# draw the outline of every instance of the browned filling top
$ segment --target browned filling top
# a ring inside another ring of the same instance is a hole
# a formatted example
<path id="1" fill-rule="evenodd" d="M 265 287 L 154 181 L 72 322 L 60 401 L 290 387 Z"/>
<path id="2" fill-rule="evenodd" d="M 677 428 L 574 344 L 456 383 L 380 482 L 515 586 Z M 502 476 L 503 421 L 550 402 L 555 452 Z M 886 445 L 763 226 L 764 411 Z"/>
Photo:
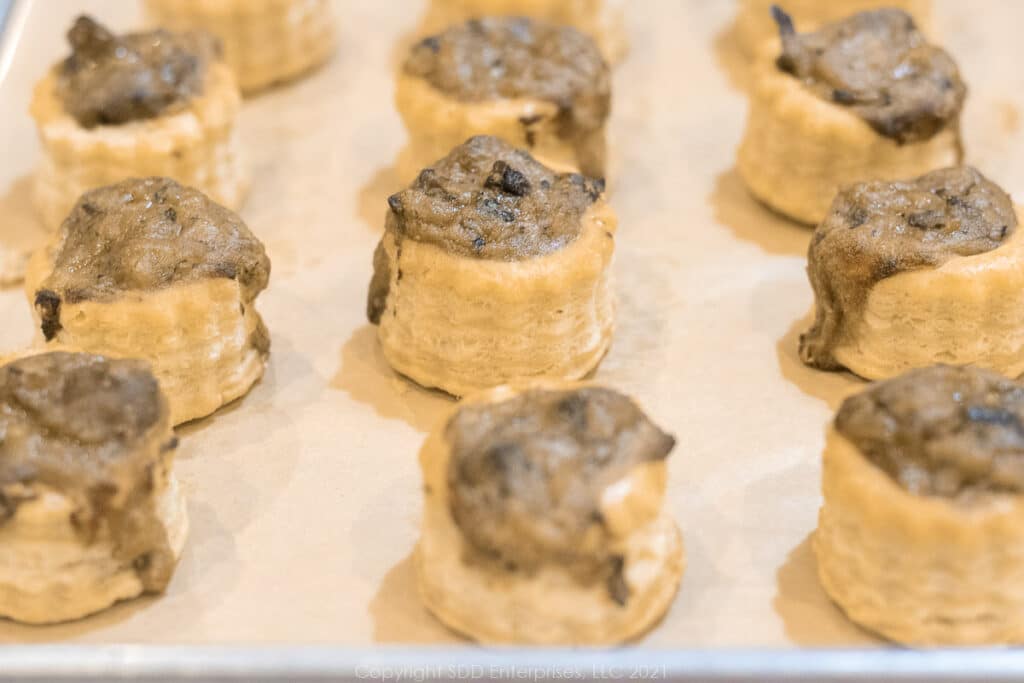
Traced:
<path id="1" fill-rule="evenodd" d="M 250 303 L 269 281 L 270 263 L 263 246 L 236 214 L 214 202 L 198 191 L 166 178 L 129 179 L 90 191 L 82 196 L 62 225 L 59 243 L 54 254 L 54 268 L 37 293 L 36 305 L 42 311 L 45 333 L 48 320 L 59 321 L 60 302 L 76 303 L 85 300 L 110 301 L 125 291 L 148 291 L 162 289 L 177 283 L 213 278 L 235 279 L 241 284 L 243 301 Z"/>
<path id="2" fill-rule="evenodd" d="M 423 39 L 413 47 L 404 65 L 406 74 L 424 79 L 441 92 L 461 100 L 475 102 L 500 99 L 532 98 L 553 103 L 559 108 L 564 138 L 601 129 L 610 112 L 610 72 L 598 48 L 591 39 L 573 28 L 524 18 L 491 17 L 472 20 L 449 28 L 440 34 Z"/>
<path id="3" fill-rule="evenodd" d="M 581 231 L 583 214 L 601 195 L 603 184 L 578 174 L 556 173 L 537 161 L 529 154 L 491 136 L 476 136 L 452 150 L 450 154 L 422 172 L 410 187 L 390 197 L 389 229 L 406 238 L 433 244 L 460 256 L 509 261 L 540 256 L 559 250 L 578 237 Z"/>
<path id="4" fill-rule="evenodd" d="M 447 425 L 445 435 L 452 449 L 448 473 L 451 513 L 466 540 L 482 560 L 496 562 L 510 571 L 531 571 L 548 562 L 562 565 L 583 581 L 606 580 L 613 598 L 623 604 L 628 597 L 621 575 L 623 558 L 609 551 L 610 536 L 601 516 L 600 499 L 606 487 L 626 476 L 638 464 L 665 459 L 674 445 L 674 439 L 654 425 L 630 399 L 607 388 L 585 388 L 570 390 L 530 390 L 500 403 L 464 406 Z"/>
<path id="5" fill-rule="evenodd" d="M 819 97 L 851 110 L 866 121 L 880 134 L 903 143 L 927 140 L 948 126 L 957 122 L 966 96 L 966 89 L 955 62 L 944 50 L 929 44 L 917 28 L 911 16 L 899 9 L 882 9 L 858 13 L 844 20 L 829 24 L 814 33 L 797 34 L 789 16 L 775 6 L 772 13 L 779 25 L 782 41 L 782 53 L 778 60 L 779 67 L 799 78 Z"/>
<path id="6" fill-rule="evenodd" d="M 87 541 L 104 525 L 108 526 L 122 559 L 134 564 L 150 590 L 160 590 L 169 578 L 173 562 L 162 525 L 156 517 L 154 495 L 155 476 L 168 465 L 176 442 L 170 432 L 167 403 L 147 365 L 141 361 L 108 359 L 86 354 L 57 352 L 28 357 L 0 367 L 0 526 L 11 519 L 20 505 L 38 496 L 35 483 L 52 488 L 67 497 L 75 507 L 70 521 Z"/>
<path id="7" fill-rule="evenodd" d="M 511 261 L 541 256 L 559 250 L 576 239 L 582 231 L 584 213 L 602 195 L 603 183 L 580 175 L 555 173 L 526 153 L 492 136 L 476 136 L 456 148 L 446 157 L 422 172 L 410 187 L 390 197 L 386 229 L 399 242 L 405 239 L 432 244 L 454 254 L 470 258 Z M 375 273 L 370 289 L 369 318 L 376 323 L 383 308 L 389 285 L 388 261 L 381 247 L 374 258 Z"/>
<path id="8" fill-rule="evenodd" d="M 912 371 L 894 379 L 879 383 L 843 402 L 835 420 L 835 429 L 904 488 L 914 494 L 952 497 L 989 492 L 1022 493 L 1024 487 L 1024 385 L 987 370 L 942 365 Z"/>
<path id="9" fill-rule="evenodd" d="M 183 109 L 192 97 L 202 92 L 207 63 L 218 55 L 220 49 L 215 39 L 204 33 L 175 34 L 161 29 L 140 33 L 117 35 L 87 16 L 79 16 L 67 34 L 72 51 L 59 67 L 58 93 L 66 110 L 84 127 L 91 128 L 97 125 L 116 124 L 151 118 Z"/>
<path id="10" fill-rule="evenodd" d="M 813 328 L 800 339 L 800 354 L 805 363 L 824 369 L 838 369 L 833 350 L 854 332 L 872 287 L 879 281 L 905 271 L 938 266 L 954 256 L 971 256 L 992 250 L 1004 243 L 1017 227 L 1017 216 L 1009 195 L 974 169 L 965 166 L 936 171 L 910 181 L 875 181 L 848 186 L 837 195 L 824 222 L 815 231 L 809 251 L 808 273 L 816 298 L 816 318 Z"/>

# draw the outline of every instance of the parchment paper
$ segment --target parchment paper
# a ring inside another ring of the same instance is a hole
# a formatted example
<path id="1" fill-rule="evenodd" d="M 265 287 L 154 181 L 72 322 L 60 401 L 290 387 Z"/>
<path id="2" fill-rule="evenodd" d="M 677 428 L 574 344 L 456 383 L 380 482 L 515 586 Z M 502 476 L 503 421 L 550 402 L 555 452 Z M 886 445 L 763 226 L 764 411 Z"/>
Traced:
<path id="1" fill-rule="evenodd" d="M 270 288 L 258 300 L 274 341 L 267 377 L 248 397 L 209 419 L 185 427 L 177 469 L 189 497 L 191 538 L 166 596 L 135 601 L 70 625 L 32 629 L 0 621 L 2 642 L 293 643 L 375 644 L 459 642 L 426 613 L 417 599 L 409 557 L 416 539 L 421 499 L 417 453 L 426 432 L 451 403 L 441 394 L 424 391 L 395 376 L 383 360 L 364 314 L 365 294 L 391 183 L 388 168 L 405 140 L 391 100 L 397 46 L 419 17 L 419 1 L 339 2 L 340 50 L 331 64 L 308 79 L 246 102 L 240 125 L 256 171 L 253 192 L 242 216 L 268 246 L 274 266 Z M 874 642 L 830 605 L 818 584 L 809 539 L 816 523 L 823 428 L 843 394 L 862 385 L 849 375 L 812 372 L 797 361 L 794 344 L 813 299 L 803 269 L 809 232 L 769 213 L 749 198 L 732 167 L 745 116 L 741 63 L 728 37 L 735 6 L 727 0 L 639 0 L 627 4 L 632 53 L 616 71 L 611 139 L 614 185 L 611 200 L 620 217 L 616 262 L 620 311 L 614 346 L 595 378 L 635 395 L 656 421 L 678 437 L 667 504 L 683 529 L 690 564 L 667 619 L 642 642 L 657 647 L 854 645 Z M 1024 144 L 1019 113 L 1024 103 L 1021 36 L 1024 4 L 1015 0 L 939 1 L 936 31 L 958 59 L 971 90 L 964 123 L 969 159 L 1019 198 L 1024 197 Z M 126 0 L 36 0 L 12 70 L 0 87 L 0 246 L 39 240 L 28 204 L 28 176 L 39 154 L 27 109 L 32 84 L 63 51 L 63 33 L 76 10 L 86 9 L 121 30 L 137 24 L 137 7 Z M 28 344 L 34 329 L 21 291 L 0 290 L 0 352 Z"/>

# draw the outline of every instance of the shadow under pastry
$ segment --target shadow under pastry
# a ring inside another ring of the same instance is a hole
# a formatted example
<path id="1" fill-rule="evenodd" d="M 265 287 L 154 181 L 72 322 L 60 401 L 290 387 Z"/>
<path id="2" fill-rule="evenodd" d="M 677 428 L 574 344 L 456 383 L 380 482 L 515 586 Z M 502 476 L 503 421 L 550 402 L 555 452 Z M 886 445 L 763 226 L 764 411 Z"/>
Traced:
<path id="1" fill-rule="evenodd" d="M 388 419 L 401 419 L 423 433 L 432 429 L 452 406 L 454 398 L 443 391 L 424 388 L 394 371 L 390 366 L 384 356 L 377 338 L 377 328 L 369 323 L 357 328 L 340 350 L 340 368 L 330 382 L 330 388 L 343 390 L 355 401 L 372 407 L 377 414 Z"/>
<path id="2" fill-rule="evenodd" d="M 807 366 L 800 360 L 798 351 L 800 336 L 810 328 L 815 315 L 811 312 L 794 322 L 787 332 L 777 343 L 777 355 L 780 371 L 784 378 L 798 387 L 803 393 L 823 401 L 833 410 L 837 409 L 844 398 L 865 387 L 865 381 L 846 371 L 824 371 Z"/>
<path id="3" fill-rule="evenodd" d="M 731 87 L 745 93 L 750 87 L 750 58 L 748 53 L 740 42 L 740 34 L 735 16 L 721 31 L 714 36 L 712 43 L 713 52 L 718 66 L 726 77 Z M 737 13 L 742 10 L 737 9 Z"/>
<path id="4" fill-rule="evenodd" d="M 416 584 L 415 563 L 415 550 L 390 569 L 384 577 L 376 594 L 370 604 L 369 611 L 374 624 L 373 639 L 375 643 L 412 644 L 420 645 L 427 644 L 470 642 L 443 625 L 429 613 L 419 596 Z"/>
<path id="5" fill-rule="evenodd" d="M 246 394 L 226 404 L 211 414 L 179 425 L 174 430 L 180 436 L 189 437 L 205 430 L 216 421 L 223 420 L 227 423 L 229 418 L 244 408 L 246 415 L 280 418 L 281 409 L 289 400 L 289 392 L 294 385 L 310 381 L 313 371 L 308 359 L 295 350 L 294 346 L 284 334 L 274 334 L 272 341 L 273 353 L 269 355 L 263 374 Z"/>
<path id="6" fill-rule="evenodd" d="M 379 233 L 383 228 L 388 211 L 388 197 L 404 188 L 404 184 L 400 180 L 398 172 L 394 165 L 389 165 L 376 170 L 367 182 L 359 189 L 357 197 L 357 210 L 359 218 L 372 230 Z"/>
<path id="7" fill-rule="evenodd" d="M 750 193 L 735 167 L 733 167 L 717 175 L 714 188 L 708 201 L 713 209 L 716 222 L 728 228 L 738 239 L 756 244 L 768 254 L 806 256 L 813 229 L 809 226 L 795 222 L 778 213 L 759 201 Z"/>
<path id="8" fill-rule="evenodd" d="M 859 644 L 876 644 L 880 642 L 877 638 L 847 619 L 840 609 L 829 599 L 818 579 L 817 563 L 813 550 L 813 531 L 788 554 L 786 562 L 777 571 L 777 593 L 773 603 L 774 609 L 782 621 L 787 638 L 798 645 L 808 647 L 847 647 Z"/>
<path id="9" fill-rule="evenodd" d="M 147 615 L 144 627 L 151 640 L 179 640 L 195 626 L 201 625 L 208 614 L 218 608 L 224 600 L 234 593 L 241 575 L 241 566 L 235 533 L 212 505 L 192 495 L 188 505 L 191 527 L 189 543 L 181 557 L 175 576 L 166 593 Z M 190 489 L 186 478 L 182 483 Z M 131 636 L 118 634 L 119 639 Z"/>

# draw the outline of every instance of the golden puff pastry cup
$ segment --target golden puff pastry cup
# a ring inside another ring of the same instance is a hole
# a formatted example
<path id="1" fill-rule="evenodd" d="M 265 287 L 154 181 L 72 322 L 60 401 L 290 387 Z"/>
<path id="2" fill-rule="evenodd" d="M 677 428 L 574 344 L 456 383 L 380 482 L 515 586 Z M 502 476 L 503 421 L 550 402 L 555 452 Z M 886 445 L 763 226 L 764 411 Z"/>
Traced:
<path id="1" fill-rule="evenodd" d="M 177 30 L 203 29 L 215 35 L 223 42 L 225 60 L 230 65 L 243 92 L 248 94 L 300 77 L 327 62 L 335 51 L 337 38 L 336 21 L 330 0 L 144 0 L 147 13 L 155 25 Z"/>
<path id="2" fill-rule="evenodd" d="M 752 194 L 767 206 L 799 222 L 816 225 L 825 217 L 834 194 L 844 185 L 865 180 L 906 178 L 957 164 L 962 157 L 959 116 L 967 93 L 953 59 L 940 48 L 928 44 L 908 14 L 892 8 L 857 14 L 812 33 L 798 34 L 788 16 L 777 11 L 782 40 L 773 42 L 760 53 L 754 65 L 747 125 L 738 153 L 737 169 Z"/>
<path id="3" fill-rule="evenodd" d="M 448 420 L 428 436 L 420 454 L 426 498 L 421 537 L 414 557 L 419 589 L 427 608 L 447 626 L 475 640 L 493 644 L 606 645 L 632 640 L 652 628 L 663 616 L 676 594 L 686 564 L 679 527 L 662 509 L 667 476 L 665 461 L 675 441 L 651 422 L 631 399 L 610 389 L 557 382 L 534 382 L 485 390 L 459 403 Z"/>
<path id="4" fill-rule="evenodd" d="M 918 646 L 1016 644 L 1024 643 L 1024 598 L 1020 578 L 1024 571 L 1024 463 L 1024 440 L 1022 428 L 1024 385 L 989 371 L 971 367 L 932 366 L 877 384 L 845 401 L 828 432 L 824 454 L 823 501 L 814 543 L 820 578 L 827 593 L 854 622 L 895 642 Z"/>
<path id="5" fill-rule="evenodd" d="M 0 616 L 31 624 L 44 624 L 81 618 L 143 593 L 160 593 L 168 586 L 189 530 L 186 505 L 173 471 L 173 457 L 177 442 L 171 431 L 167 402 L 145 363 L 133 360 L 112 360 L 88 354 L 53 352 L 19 358 L 0 367 Z"/>
<path id="6" fill-rule="evenodd" d="M 140 358 L 149 362 L 168 399 L 172 425 L 208 415 L 245 394 L 262 377 L 270 346 L 269 334 L 255 306 L 255 298 L 268 285 L 270 265 L 263 246 L 237 215 L 195 190 L 165 178 L 132 179 L 85 193 L 64 222 L 56 243 L 33 255 L 26 276 L 27 292 L 45 343 L 120 358 Z"/>
<path id="7" fill-rule="evenodd" d="M 757 54 L 765 43 L 778 36 L 778 26 L 772 18 L 772 6 L 777 5 L 793 18 L 794 22 L 804 30 L 815 30 L 825 24 L 842 19 L 858 12 L 886 8 L 895 8 L 903 10 L 912 15 L 917 23 L 924 28 L 929 28 L 932 4 L 930 0 L 739 0 L 735 28 L 736 39 L 744 53 L 751 57 Z"/>
<path id="8" fill-rule="evenodd" d="M 593 39 L 599 47 L 610 64 L 618 63 L 624 58 L 628 50 L 628 41 L 624 26 L 624 6 L 619 0 L 430 0 L 419 31 L 422 35 L 440 32 L 447 27 L 471 19 L 492 16 L 515 16 L 528 17 L 556 24 L 572 26 Z"/>
<path id="9" fill-rule="evenodd" d="M 1024 238 L 1019 229 L 1019 211 L 1005 192 L 972 167 L 952 167 L 906 181 L 876 181 L 851 185 L 838 194 L 825 221 L 815 230 L 808 256 L 808 273 L 815 295 L 815 321 L 800 340 L 800 357 L 807 365 L 828 370 L 846 368 L 866 379 L 880 379 L 941 362 L 978 365 L 1015 377 L 1024 372 Z"/>
<path id="10" fill-rule="evenodd" d="M 412 186 L 390 197 L 385 233 L 374 255 L 374 274 L 368 294 L 368 318 L 378 326 L 378 337 L 385 357 L 396 371 L 427 387 L 435 387 L 457 396 L 480 389 L 534 377 L 579 379 L 595 368 L 610 346 L 614 323 L 614 294 L 609 280 L 617 219 L 601 194 L 601 184 L 577 174 L 558 174 L 496 137 L 478 136 L 464 142 L 443 159 L 422 171 Z"/>
<path id="11" fill-rule="evenodd" d="M 410 181 L 421 170 L 473 135 L 493 135 L 522 148 L 553 168 L 578 170 L 594 178 L 606 177 L 605 125 L 610 112 L 610 72 L 594 41 L 572 28 L 524 18 L 490 16 L 449 27 L 441 33 L 423 39 L 412 47 L 397 78 L 396 104 L 410 139 L 398 158 L 397 170 L 402 182 Z M 501 62 L 501 68 L 492 68 L 495 60 Z"/>
<path id="12" fill-rule="evenodd" d="M 216 40 L 203 33 L 171 33 L 165 30 L 117 35 L 85 16 L 78 18 L 67 35 L 73 53 L 51 69 L 35 87 L 30 109 L 37 126 L 43 153 L 34 177 L 33 200 L 46 226 L 56 229 L 83 192 L 131 177 L 165 176 L 198 188 L 228 208 L 239 209 L 249 188 L 250 177 L 235 127 L 241 100 L 232 70 L 220 59 Z"/>

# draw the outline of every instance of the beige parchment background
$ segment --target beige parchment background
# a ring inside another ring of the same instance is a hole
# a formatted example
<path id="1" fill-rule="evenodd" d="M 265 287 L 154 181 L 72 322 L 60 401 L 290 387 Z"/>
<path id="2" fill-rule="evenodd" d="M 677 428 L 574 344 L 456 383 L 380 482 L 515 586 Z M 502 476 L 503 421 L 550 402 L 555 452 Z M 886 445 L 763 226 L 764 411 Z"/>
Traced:
<path id="1" fill-rule="evenodd" d="M 96 617 L 59 627 L 29 628 L 0 621 L 0 642 L 329 643 L 348 645 L 458 642 L 423 610 L 416 597 L 409 557 L 417 535 L 420 499 L 416 454 L 426 432 L 451 403 L 446 397 L 416 388 L 389 371 L 364 316 L 365 289 L 390 187 L 387 169 L 405 140 L 392 103 L 392 73 L 398 41 L 414 26 L 422 5 L 415 0 L 339 1 L 340 50 L 331 64 L 304 81 L 246 102 L 240 124 L 256 170 L 252 196 L 242 215 L 268 248 L 274 265 L 270 288 L 258 301 L 273 336 L 273 356 L 265 379 L 245 400 L 185 429 L 177 469 L 188 493 L 193 532 L 167 595 L 125 604 Z M 803 265 L 809 232 L 771 214 L 748 197 L 732 167 L 745 116 L 740 64 L 727 35 L 735 7 L 729 0 L 631 0 L 626 5 L 632 52 L 616 72 L 611 140 L 615 185 L 612 202 L 620 217 L 616 264 L 620 313 L 615 343 L 595 378 L 633 394 L 680 442 L 671 460 L 670 507 L 685 534 L 690 566 L 666 621 L 642 642 L 659 647 L 854 645 L 874 642 L 828 603 L 817 582 L 809 541 L 816 519 L 823 428 L 841 397 L 860 383 L 847 375 L 817 373 L 798 364 L 794 344 L 812 300 Z M 1024 4 L 1015 0 L 940 0 L 936 29 L 960 63 L 972 91 L 964 121 L 969 159 L 1020 199 L 1024 196 L 1024 70 L 1020 69 Z M 62 35 L 75 11 L 87 10 L 121 30 L 138 24 L 137 5 L 129 0 L 35 0 L 12 70 L 0 88 L 0 248 L 39 241 L 28 203 L 28 175 L 39 153 L 27 107 L 32 83 L 64 51 Z M 28 344 L 33 332 L 27 305 L 19 289 L 0 290 L 0 352 Z"/>

